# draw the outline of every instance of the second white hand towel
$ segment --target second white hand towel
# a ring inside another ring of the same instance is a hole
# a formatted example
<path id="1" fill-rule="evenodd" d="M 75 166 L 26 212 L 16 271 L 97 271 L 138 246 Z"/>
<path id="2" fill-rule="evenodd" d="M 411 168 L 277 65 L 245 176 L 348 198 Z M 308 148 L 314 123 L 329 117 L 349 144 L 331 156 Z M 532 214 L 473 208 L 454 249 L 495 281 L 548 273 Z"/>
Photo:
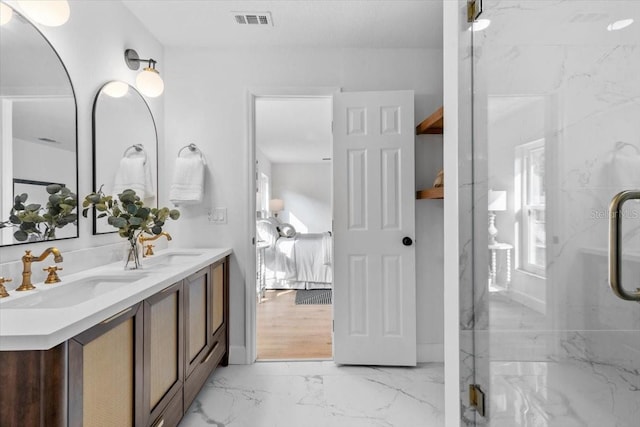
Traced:
<path id="1" fill-rule="evenodd" d="M 180 157 L 176 158 L 174 173 L 169 197 L 171 202 L 176 205 L 195 204 L 201 202 L 203 198 L 204 186 L 204 164 L 202 158 L 193 156 L 195 157 Z"/>
<path id="2" fill-rule="evenodd" d="M 145 159 L 141 157 L 125 157 L 120 160 L 119 168 L 116 174 L 112 194 L 115 196 L 127 189 L 134 190 L 141 199 L 144 199 L 146 195 L 145 188 Z"/>

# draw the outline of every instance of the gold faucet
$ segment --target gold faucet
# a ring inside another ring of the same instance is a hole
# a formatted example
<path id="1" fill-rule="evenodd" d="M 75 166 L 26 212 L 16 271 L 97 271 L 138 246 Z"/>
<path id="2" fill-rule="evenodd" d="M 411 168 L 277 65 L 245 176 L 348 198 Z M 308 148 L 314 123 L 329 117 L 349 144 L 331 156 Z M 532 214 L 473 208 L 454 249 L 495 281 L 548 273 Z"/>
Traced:
<path id="1" fill-rule="evenodd" d="M 47 278 L 45 279 L 44 283 L 47 284 L 52 284 L 60 282 L 61 280 L 56 272 L 64 269 L 61 267 L 54 266 L 50 266 L 42 270 L 48 272 Z"/>
<path id="2" fill-rule="evenodd" d="M 40 256 L 36 257 L 32 255 L 30 250 L 26 250 L 25 254 L 22 258 L 23 265 L 22 280 L 21 286 L 17 288 L 16 291 L 22 291 L 31 290 L 35 288 L 31 281 L 32 270 L 31 272 L 31 264 L 34 262 L 39 262 L 43 261 L 46 257 L 53 253 L 54 257 L 54 261 L 57 263 L 63 262 L 63 258 L 59 250 L 55 247 L 51 247 L 46 249 Z"/>
<path id="3" fill-rule="evenodd" d="M 4 285 L 4 283 L 10 282 L 13 280 L 9 278 L 0 277 L 0 298 L 8 297 L 10 296 L 6 289 Z"/>
<path id="4" fill-rule="evenodd" d="M 146 247 L 146 251 L 143 252 L 143 258 L 147 256 L 151 256 L 154 255 L 153 248 L 155 246 L 150 244 L 145 246 L 145 242 L 150 241 L 152 241 L 156 240 L 162 236 L 166 237 L 168 241 L 171 241 L 172 239 L 171 235 L 167 232 L 162 232 L 158 234 L 157 234 L 152 237 L 145 237 L 141 234 L 139 237 L 139 240 L 143 247 Z"/>

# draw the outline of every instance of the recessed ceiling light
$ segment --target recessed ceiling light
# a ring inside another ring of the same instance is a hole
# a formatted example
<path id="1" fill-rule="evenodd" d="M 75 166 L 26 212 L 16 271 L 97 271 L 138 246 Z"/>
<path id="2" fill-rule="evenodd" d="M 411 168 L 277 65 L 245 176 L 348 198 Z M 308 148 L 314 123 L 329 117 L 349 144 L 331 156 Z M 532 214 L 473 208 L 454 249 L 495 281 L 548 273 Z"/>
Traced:
<path id="1" fill-rule="evenodd" d="M 619 20 L 609 24 L 607 27 L 608 32 L 609 31 L 615 31 L 623 29 L 631 25 L 634 21 L 634 20 L 630 18 L 628 19 Z"/>
<path id="2" fill-rule="evenodd" d="M 475 21 L 474 21 L 472 25 L 469 29 L 469 30 L 474 32 L 481 31 L 485 29 L 490 26 L 491 22 L 489 19 L 479 19 Z"/>

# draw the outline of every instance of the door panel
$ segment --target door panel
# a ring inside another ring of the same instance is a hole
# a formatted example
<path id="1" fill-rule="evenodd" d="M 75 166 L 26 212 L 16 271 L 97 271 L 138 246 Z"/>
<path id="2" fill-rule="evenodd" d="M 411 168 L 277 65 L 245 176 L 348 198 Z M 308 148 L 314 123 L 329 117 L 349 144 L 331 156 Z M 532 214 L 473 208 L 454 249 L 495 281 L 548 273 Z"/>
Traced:
<path id="1" fill-rule="evenodd" d="M 415 238 L 414 121 L 413 92 L 409 91 L 341 93 L 334 98 L 334 242 L 335 248 L 334 359 L 339 364 L 416 365 L 415 260 L 414 247 L 401 244 L 403 237 Z"/>

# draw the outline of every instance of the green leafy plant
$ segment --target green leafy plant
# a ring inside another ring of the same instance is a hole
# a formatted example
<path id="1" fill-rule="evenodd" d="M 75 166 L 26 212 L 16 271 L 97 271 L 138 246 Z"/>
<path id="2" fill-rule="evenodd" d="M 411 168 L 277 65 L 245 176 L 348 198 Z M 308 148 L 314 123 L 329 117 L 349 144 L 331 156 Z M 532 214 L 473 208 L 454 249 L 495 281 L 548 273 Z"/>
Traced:
<path id="1" fill-rule="evenodd" d="M 142 232 L 156 235 L 162 233 L 164 224 L 169 219 L 176 220 L 180 217 L 180 213 L 177 209 L 161 208 L 153 208 L 145 207 L 143 202 L 134 190 L 128 189 L 117 195 L 117 200 L 112 196 L 103 194 L 101 187 L 98 191 L 87 195 L 82 204 L 83 208 L 82 215 L 86 218 L 90 208 L 94 207 L 97 213 L 97 218 L 107 218 L 108 224 L 118 229 L 118 234 L 122 237 L 134 241 Z"/>
<path id="2" fill-rule="evenodd" d="M 14 197 L 14 205 L 11 210 L 9 220 L 0 222 L 0 228 L 11 227 L 19 228 L 14 233 L 14 238 L 21 242 L 30 240 L 39 241 L 56 239 L 56 230 L 64 227 L 69 224 L 77 225 L 78 214 L 73 212 L 77 207 L 77 195 L 61 184 L 51 184 L 46 187 L 46 191 L 49 195 L 48 202 L 44 208 L 39 204 L 27 204 L 28 194 L 24 193 Z"/>

